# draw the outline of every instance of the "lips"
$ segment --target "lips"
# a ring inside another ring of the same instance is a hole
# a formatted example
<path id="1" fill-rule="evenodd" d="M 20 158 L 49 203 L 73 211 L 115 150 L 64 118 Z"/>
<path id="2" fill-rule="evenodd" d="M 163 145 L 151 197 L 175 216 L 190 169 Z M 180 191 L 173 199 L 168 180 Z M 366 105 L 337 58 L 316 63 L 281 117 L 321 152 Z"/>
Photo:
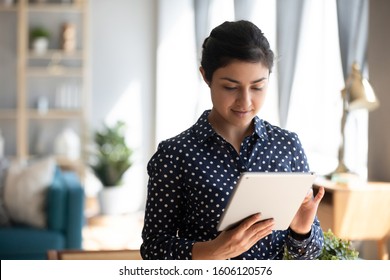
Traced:
<path id="1" fill-rule="evenodd" d="M 232 110 L 232 111 L 233 113 L 241 117 L 245 117 L 247 115 L 251 113 L 251 111 L 234 110 Z"/>

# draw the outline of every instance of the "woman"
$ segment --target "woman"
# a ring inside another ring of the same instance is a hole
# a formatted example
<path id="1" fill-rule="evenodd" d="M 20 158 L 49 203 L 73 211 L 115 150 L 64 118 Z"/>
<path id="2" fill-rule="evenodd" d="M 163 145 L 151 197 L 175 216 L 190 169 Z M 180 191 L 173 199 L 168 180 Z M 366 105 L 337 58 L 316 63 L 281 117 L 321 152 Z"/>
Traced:
<path id="1" fill-rule="evenodd" d="M 324 194 L 322 188 L 314 198 L 311 192 L 305 199 L 289 228 L 284 231 L 273 231 L 273 219 L 263 221 L 260 214 L 253 215 L 242 222 L 238 227 L 219 233 L 216 228 L 230 195 L 242 172 L 246 171 L 281 172 L 309 172 L 305 154 L 296 134 L 272 125 L 256 117 L 265 99 L 274 56 L 267 40 L 259 28 L 247 20 L 237 22 L 226 22 L 215 28 L 204 42 L 200 71 L 211 92 L 212 109 L 204 112 L 193 126 L 175 137 L 162 142 L 148 164 L 149 183 L 141 250 L 144 259 L 282 259 L 285 249 L 293 259 L 313 259 L 319 255 L 323 245 L 323 234 L 316 216 L 317 207 Z"/>

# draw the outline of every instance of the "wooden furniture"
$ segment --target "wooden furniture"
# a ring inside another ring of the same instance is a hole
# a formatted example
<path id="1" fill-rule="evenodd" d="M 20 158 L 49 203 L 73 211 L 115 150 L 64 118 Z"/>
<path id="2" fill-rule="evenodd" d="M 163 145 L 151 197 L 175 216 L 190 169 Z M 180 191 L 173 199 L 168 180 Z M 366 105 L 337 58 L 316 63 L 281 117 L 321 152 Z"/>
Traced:
<path id="1" fill-rule="evenodd" d="M 6 156 L 21 159 L 28 159 L 49 154 L 54 154 L 54 140 L 65 128 L 70 127 L 80 136 L 80 157 L 75 159 L 68 156 L 57 156 L 58 162 L 62 167 L 76 170 L 81 172 L 86 158 L 85 149 L 88 138 L 87 120 L 89 97 L 88 28 L 88 0 L 72 1 L 65 3 L 49 0 L 41 3 L 34 1 L 18 0 L 11 7 L 0 3 L 1 23 L 5 28 L 1 30 L 0 35 L 4 35 L 2 41 L 8 40 L 1 46 L 6 46 L 7 50 L 3 49 L 1 53 L 7 53 L 7 60 L 0 67 L 0 74 L 6 75 L 0 89 L 0 127 L 5 135 L 5 150 Z M 38 54 L 31 50 L 31 42 L 29 42 L 29 33 L 32 27 L 38 26 L 47 29 L 50 33 L 49 50 L 42 54 Z M 75 49 L 71 51 L 62 47 L 62 33 L 64 23 L 68 23 L 74 26 L 75 36 L 73 42 Z"/>
<path id="2" fill-rule="evenodd" d="M 378 245 L 378 259 L 389 259 L 389 254 L 387 248 L 387 243 L 390 230 L 390 183 L 380 182 L 357 182 L 346 185 L 338 184 L 325 180 L 317 180 L 313 187 L 324 186 L 326 192 L 324 197 L 320 204 L 318 211 L 318 217 L 324 231 L 331 229 L 337 237 L 353 240 L 376 240 Z"/>
<path id="3" fill-rule="evenodd" d="M 118 215 L 99 215 L 88 218 L 83 231 L 83 249 L 88 250 L 106 250 L 139 249 L 142 243 L 142 234 L 144 214 L 143 211 Z"/>
<path id="4" fill-rule="evenodd" d="M 103 250 L 99 251 L 87 250 L 58 250 L 60 251 L 53 250 L 49 250 L 47 253 L 48 260 L 142 260 L 139 250 Z"/>

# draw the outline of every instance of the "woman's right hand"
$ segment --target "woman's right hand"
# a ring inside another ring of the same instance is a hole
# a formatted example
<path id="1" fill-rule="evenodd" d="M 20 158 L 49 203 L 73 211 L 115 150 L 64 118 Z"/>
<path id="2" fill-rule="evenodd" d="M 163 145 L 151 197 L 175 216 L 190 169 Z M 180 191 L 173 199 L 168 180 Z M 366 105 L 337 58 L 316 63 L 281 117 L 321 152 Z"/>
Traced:
<path id="1" fill-rule="evenodd" d="M 192 258 L 195 260 L 207 259 L 208 260 L 223 260 L 235 257 L 250 249 L 257 242 L 271 233 L 274 225 L 274 223 L 272 219 L 261 221 L 261 214 L 255 214 L 244 220 L 241 224 L 234 228 L 220 233 L 215 239 L 203 242 L 197 242 L 193 245 L 192 254 Z"/>

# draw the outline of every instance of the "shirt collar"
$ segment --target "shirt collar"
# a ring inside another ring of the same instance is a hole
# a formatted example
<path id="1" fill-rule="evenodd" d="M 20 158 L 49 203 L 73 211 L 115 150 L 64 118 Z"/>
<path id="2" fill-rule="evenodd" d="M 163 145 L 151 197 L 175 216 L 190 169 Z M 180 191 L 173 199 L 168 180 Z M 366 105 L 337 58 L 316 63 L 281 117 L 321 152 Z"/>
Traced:
<path id="1" fill-rule="evenodd" d="M 193 131 L 194 131 L 198 139 L 199 143 L 203 143 L 205 141 L 209 138 L 215 135 L 216 133 L 212 127 L 208 120 L 208 116 L 211 110 L 205 110 L 194 125 L 193 127 Z M 267 140 L 268 136 L 265 122 L 257 116 L 255 116 L 253 120 L 255 128 L 254 134 L 258 136 L 260 138 Z"/>
<path id="2" fill-rule="evenodd" d="M 208 120 L 208 116 L 211 110 L 205 110 L 194 125 L 193 130 L 196 135 L 198 139 L 199 143 L 202 143 L 212 136 L 216 134 Z"/>
<path id="3" fill-rule="evenodd" d="M 269 127 L 270 126 L 266 125 L 265 121 L 261 119 L 257 116 L 255 116 L 253 120 L 254 122 L 255 129 L 255 133 L 261 138 L 268 140 L 268 136 L 267 127 Z"/>

